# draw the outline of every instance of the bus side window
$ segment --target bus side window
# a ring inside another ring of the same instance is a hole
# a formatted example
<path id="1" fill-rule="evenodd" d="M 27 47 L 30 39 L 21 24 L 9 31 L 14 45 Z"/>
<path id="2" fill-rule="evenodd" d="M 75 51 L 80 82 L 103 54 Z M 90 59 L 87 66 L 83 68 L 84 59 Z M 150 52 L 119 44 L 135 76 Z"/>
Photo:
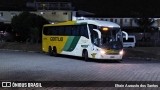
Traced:
<path id="1" fill-rule="evenodd" d="M 71 36 L 76 36 L 75 33 L 76 35 L 76 30 L 75 26 L 71 26 Z"/>
<path id="2" fill-rule="evenodd" d="M 64 36 L 65 34 L 65 27 L 60 27 L 58 28 L 59 34 L 59 35 Z"/>
<path id="3" fill-rule="evenodd" d="M 75 26 L 73 26 L 72 29 L 72 35 L 75 36 L 79 36 L 79 30 L 77 25 Z"/>
<path id="4" fill-rule="evenodd" d="M 95 44 L 96 45 L 98 45 L 97 41 L 98 37 L 97 31 L 96 33 L 93 29 L 97 29 L 98 27 L 97 26 L 92 24 L 88 24 L 90 32 L 91 32 L 91 42 Z"/>
<path id="5" fill-rule="evenodd" d="M 96 31 L 92 31 L 91 34 L 91 42 L 97 46 L 99 45 L 98 42 L 98 33 Z"/>
<path id="6" fill-rule="evenodd" d="M 65 32 L 66 35 L 71 36 L 71 32 L 72 34 L 71 30 L 71 26 L 67 26 Z"/>
<path id="7" fill-rule="evenodd" d="M 44 27 L 43 29 L 43 33 L 44 35 L 48 35 L 49 33 L 48 27 Z"/>
<path id="8" fill-rule="evenodd" d="M 89 26 L 89 30 L 92 31 L 93 29 L 97 29 L 98 27 L 95 25 L 91 24 L 87 25 Z"/>
<path id="9" fill-rule="evenodd" d="M 88 38 L 89 38 L 88 34 L 87 25 L 86 24 L 84 25 L 80 25 L 80 35 L 85 37 Z"/>
<path id="10" fill-rule="evenodd" d="M 54 27 L 48 27 L 48 31 L 47 34 L 49 35 L 53 35 L 53 29 L 52 28 Z"/>
<path id="11" fill-rule="evenodd" d="M 58 35 L 57 27 L 50 27 L 49 30 L 49 35 Z"/>

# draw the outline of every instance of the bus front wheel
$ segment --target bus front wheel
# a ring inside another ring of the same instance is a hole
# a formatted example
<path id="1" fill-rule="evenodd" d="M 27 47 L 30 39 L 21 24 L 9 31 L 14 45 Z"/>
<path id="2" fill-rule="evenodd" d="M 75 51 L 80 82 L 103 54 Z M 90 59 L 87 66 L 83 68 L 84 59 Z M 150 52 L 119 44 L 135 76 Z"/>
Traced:
<path id="1" fill-rule="evenodd" d="M 88 53 L 85 49 L 82 54 L 82 58 L 86 61 L 88 61 Z"/>

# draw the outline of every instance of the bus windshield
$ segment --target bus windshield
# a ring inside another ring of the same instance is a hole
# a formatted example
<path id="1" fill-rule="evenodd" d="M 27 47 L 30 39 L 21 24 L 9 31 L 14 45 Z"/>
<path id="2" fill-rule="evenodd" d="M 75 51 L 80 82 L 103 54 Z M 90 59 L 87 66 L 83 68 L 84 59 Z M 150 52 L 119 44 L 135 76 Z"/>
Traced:
<path id="1" fill-rule="evenodd" d="M 102 37 L 101 40 L 101 44 L 104 48 L 105 47 L 113 49 L 122 49 L 122 38 L 121 29 L 119 28 L 111 28 L 104 27 L 100 28 L 100 29 Z"/>

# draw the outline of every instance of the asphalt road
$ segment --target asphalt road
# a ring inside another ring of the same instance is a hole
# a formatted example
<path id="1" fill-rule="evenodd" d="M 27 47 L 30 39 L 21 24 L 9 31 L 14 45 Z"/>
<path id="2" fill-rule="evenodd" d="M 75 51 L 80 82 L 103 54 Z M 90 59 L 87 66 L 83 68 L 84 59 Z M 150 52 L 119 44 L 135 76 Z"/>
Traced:
<path id="1" fill-rule="evenodd" d="M 25 81 L 30 80 L 49 81 L 47 80 L 54 81 L 105 81 L 160 81 L 160 61 L 155 60 L 129 59 L 125 59 L 120 63 L 116 62 L 104 61 L 92 61 L 88 62 L 81 60 L 78 58 L 68 57 L 64 56 L 60 57 L 52 57 L 47 55 L 43 53 L 23 52 L 5 51 L 4 51 L 0 51 L 0 80 L 12 80 Z"/>
<path id="2" fill-rule="evenodd" d="M 124 59 L 121 63 L 108 61 L 91 61 L 87 62 L 78 58 L 72 57 L 63 56 L 59 57 L 52 57 L 47 55 L 43 53 L 28 52 L 24 52 L 6 51 L 0 50 L 0 81 L 160 81 L 160 61 L 158 60 L 151 60 L 128 58 L 130 59 Z"/>

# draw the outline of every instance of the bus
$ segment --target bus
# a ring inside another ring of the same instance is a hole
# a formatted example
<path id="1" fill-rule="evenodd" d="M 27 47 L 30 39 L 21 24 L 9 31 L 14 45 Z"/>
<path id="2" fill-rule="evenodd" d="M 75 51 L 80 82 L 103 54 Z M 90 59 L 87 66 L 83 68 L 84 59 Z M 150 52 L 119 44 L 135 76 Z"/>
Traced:
<path id="1" fill-rule="evenodd" d="M 128 34 L 123 31 L 121 31 L 120 26 L 117 24 L 112 22 L 97 20 L 79 20 L 75 21 L 69 21 L 53 24 L 47 24 L 43 26 L 42 35 L 42 51 L 52 56 L 56 56 L 59 54 L 69 55 L 81 57 L 85 60 L 91 59 L 95 59 L 114 60 L 122 60 L 122 58 L 124 53 L 123 48 L 123 35 L 128 36 L 126 35 Z"/>

